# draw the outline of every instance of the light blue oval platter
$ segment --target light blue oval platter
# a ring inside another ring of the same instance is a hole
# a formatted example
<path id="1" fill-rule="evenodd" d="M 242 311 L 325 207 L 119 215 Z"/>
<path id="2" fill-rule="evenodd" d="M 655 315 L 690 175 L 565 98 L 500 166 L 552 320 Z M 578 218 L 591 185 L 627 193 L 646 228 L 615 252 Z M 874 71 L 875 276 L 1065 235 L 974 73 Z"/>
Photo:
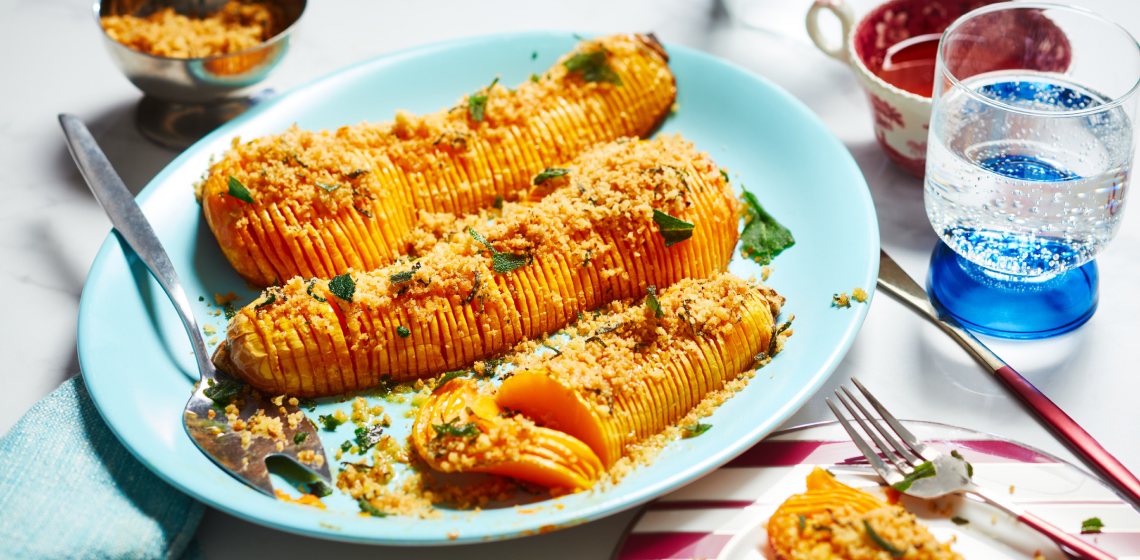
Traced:
<path id="1" fill-rule="evenodd" d="M 698 437 L 672 442 L 655 460 L 611 486 L 533 503 L 525 509 L 510 507 L 469 512 L 445 510 L 435 519 L 362 517 L 354 501 L 338 492 L 326 499 L 328 511 L 273 500 L 233 479 L 200 453 L 183 431 L 180 415 L 197 376 L 188 341 L 165 295 L 114 236 L 109 236 L 94 261 L 83 293 L 78 324 L 78 349 L 84 379 L 105 421 L 134 455 L 167 482 L 213 507 L 266 526 L 310 536 L 356 542 L 408 545 L 453 544 L 517 537 L 587 522 L 640 504 L 678 488 L 717 468 L 773 431 L 815 393 L 850 348 L 869 307 L 832 308 L 832 294 L 861 287 L 872 293 L 877 273 L 879 240 L 873 204 L 863 177 L 847 150 L 804 105 L 770 82 L 719 59 L 684 47 L 667 45 L 678 88 L 678 109 L 661 130 L 682 133 L 730 173 L 733 183 L 754 192 L 766 209 L 793 232 L 797 244 L 776 258 L 769 283 L 787 298 L 784 315 L 795 314 L 794 332 L 784 351 L 708 419 L 713 428 Z M 265 102 L 202 140 L 171 163 L 139 195 L 140 204 L 170 253 L 188 291 L 200 321 L 224 333 L 224 320 L 211 300 L 214 293 L 236 292 L 242 305 L 255 295 L 228 266 L 203 220 L 191 187 L 235 136 L 249 138 L 281 131 L 294 123 L 308 129 L 332 128 L 365 120 L 388 121 L 399 108 L 423 114 L 453 105 L 463 94 L 478 90 L 499 74 L 505 84 L 519 83 L 546 69 L 577 42 L 569 33 L 526 33 L 466 39 L 407 50 L 355 65 Z M 321 434 L 330 455 L 351 435 L 351 424 Z M 408 423 L 399 405 L 385 403 L 394 419 L 393 435 L 406 434 Z M 760 275 L 757 264 L 736 258 L 729 270 L 744 277 Z M 326 402 L 311 416 L 349 407 L 348 403 Z"/>

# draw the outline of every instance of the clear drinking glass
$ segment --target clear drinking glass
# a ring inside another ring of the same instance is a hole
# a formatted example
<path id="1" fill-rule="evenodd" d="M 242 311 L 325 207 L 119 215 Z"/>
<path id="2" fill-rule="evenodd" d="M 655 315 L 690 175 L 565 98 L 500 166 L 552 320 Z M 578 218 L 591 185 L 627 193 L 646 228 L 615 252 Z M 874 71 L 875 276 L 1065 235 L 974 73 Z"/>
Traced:
<path id="1" fill-rule="evenodd" d="M 967 13 L 944 32 L 939 45 L 925 175 L 925 205 L 930 222 L 943 241 L 932 256 L 927 289 L 940 306 L 970 329 L 1011 338 L 1040 338 L 1072 330 L 1092 316 L 1097 304 L 1097 272 L 1093 258 L 1114 236 L 1121 216 L 1133 158 L 1134 121 L 1140 84 L 1140 46 L 1126 30 L 1087 10 L 1052 4 L 1018 2 L 993 5 Z"/>

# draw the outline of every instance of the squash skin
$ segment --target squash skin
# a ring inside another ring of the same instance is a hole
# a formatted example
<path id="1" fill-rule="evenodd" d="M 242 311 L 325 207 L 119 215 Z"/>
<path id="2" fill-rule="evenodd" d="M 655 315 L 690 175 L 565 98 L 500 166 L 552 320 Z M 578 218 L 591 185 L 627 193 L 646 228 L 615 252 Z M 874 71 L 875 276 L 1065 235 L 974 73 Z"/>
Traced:
<path id="1" fill-rule="evenodd" d="M 658 300 L 664 316 L 658 317 L 643 304 L 609 317 L 620 327 L 594 335 L 579 326 L 569 340 L 550 344 L 560 344 L 559 354 L 538 356 L 528 348 L 521 348 L 513 360 L 516 366 L 497 389 L 468 378 L 456 378 L 437 388 L 417 413 L 412 436 L 413 449 L 433 468 L 446 472 L 482 472 L 518 477 L 547 487 L 580 490 L 590 487 L 625 454 L 626 447 L 661 432 L 681 419 L 707 395 L 752 366 L 756 355 L 767 350 L 776 334 L 775 318 L 784 299 L 771 290 L 722 273 L 711 279 L 685 280 L 667 289 Z M 521 478 L 513 464 L 536 453 L 536 447 L 545 449 L 559 460 L 537 464 Z M 477 423 L 479 431 L 465 437 L 450 437 L 431 428 L 448 423 Z M 694 331 L 683 317 L 688 302 L 695 302 L 692 320 L 700 326 Z M 523 437 L 502 437 L 505 426 L 522 426 Z M 677 388 L 692 396 L 691 400 L 678 398 Z"/>
<path id="2" fill-rule="evenodd" d="M 492 224 L 484 218 L 468 218 L 497 253 L 525 255 L 528 263 L 506 273 L 493 271 L 494 260 L 486 246 L 464 230 L 448 233 L 415 262 L 404 261 L 366 273 L 352 273 L 356 290 L 352 302 L 334 295 L 327 280 L 294 278 L 238 311 L 229 324 L 226 341 L 215 355 L 216 364 L 262 391 L 303 396 L 322 396 L 367 388 L 387 379 L 399 381 L 428 377 L 498 355 L 518 343 L 563 328 L 584 312 L 615 300 L 643 297 L 649 285 L 663 288 L 687 277 L 707 277 L 725 270 L 737 241 L 739 202 L 714 163 L 680 137 L 666 136 L 649 141 L 629 140 L 596 147 L 572 165 L 572 180 L 536 204 L 506 204 Z M 667 247 L 652 214 L 658 208 L 695 225 L 691 238 Z M 392 282 L 395 277 L 413 272 L 407 282 Z M 400 336 L 400 326 L 408 329 L 408 337 Z"/>
<path id="3" fill-rule="evenodd" d="M 362 123 L 329 131 L 308 131 L 293 127 L 284 132 L 243 143 L 235 139 L 230 150 L 213 164 L 198 190 L 205 218 L 225 257 L 248 283 L 260 287 L 278 284 L 294 276 L 328 278 L 350 270 L 370 270 L 390 263 L 408 250 L 408 237 L 424 212 L 470 213 L 491 206 L 497 199 L 514 200 L 526 195 L 536 174 L 549 167 L 565 164 L 590 146 L 629 136 L 646 136 L 669 114 L 677 92 L 664 50 L 651 35 L 618 35 L 582 42 L 574 53 L 604 51 L 621 84 L 585 81 L 562 65 L 573 53 L 567 54 L 538 80 L 525 82 L 512 91 L 500 85 L 490 90 L 483 121 L 475 121 L 467 110 L 468 97 L 456 107 L 421 117 L 398 113 L 394 122 L 381 124 Z M 231 176 L 247 190 L 253 204 L 230 194 Z"/>

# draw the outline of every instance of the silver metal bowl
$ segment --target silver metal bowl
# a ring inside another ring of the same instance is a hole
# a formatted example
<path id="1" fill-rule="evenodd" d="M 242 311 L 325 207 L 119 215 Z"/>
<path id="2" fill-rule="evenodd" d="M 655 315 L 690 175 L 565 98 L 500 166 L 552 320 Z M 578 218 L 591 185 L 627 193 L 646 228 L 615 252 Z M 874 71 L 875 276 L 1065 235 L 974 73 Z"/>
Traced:
<path id="1" fill-rule="evenodd" d="M 125 76 L 145 94 L 138 107 L 136 123 L 144 136 L 164 146 L 184 148 L 225 122 L 240 114 L 260 98 L 255 88 L 281 60 L 287 51 L 292 33 L 306 8 L 307 0 L 260 0 L 278 9 L 282 17 L 281 29 L 271 38 L 252 48 L 237 52 L 204 58 L 174 58 L 157 56 L 135 50 L 115 40 L 104 31 L 100 22 L 101 16 L 122 15 L 144 16 L 169 6 L 181 14 L 202 18 L 220 9 L 227 0 L 95 0 L 93 11 L 109 53 Z"/>

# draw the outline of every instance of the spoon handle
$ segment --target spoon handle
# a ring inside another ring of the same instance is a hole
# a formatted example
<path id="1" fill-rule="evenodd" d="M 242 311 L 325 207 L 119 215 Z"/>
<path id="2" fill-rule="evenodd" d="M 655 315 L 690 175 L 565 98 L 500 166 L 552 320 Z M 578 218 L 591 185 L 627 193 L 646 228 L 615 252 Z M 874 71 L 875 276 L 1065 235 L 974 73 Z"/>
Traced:
<path id="1" fill-rule="evenodd" d="M 878 285 L 885 291 L 916 310 L 948 334 L 993 374 L 1062 442 L 1136 507 L 1140 507 L 1140 480 L 1060 407 L 951 317 L 939 314 L 920 285 L 903 270 L 885 251 L 881 251 Z"/>
<path id="2" fill-rule="evenodd" d="M 84 123 L 74 115 L 60 114 L 59 119 L 65 135 L 69 151 L 91 191 L 110 219 L 118 237 L 131 248 L 161 286 L 174 305 L 177 313 L 189 336 L 199 370 L 204 377 L 211 377 L 215 371 L 192 311 L 192 307 L 170 260 L 149 222 Z"/>

